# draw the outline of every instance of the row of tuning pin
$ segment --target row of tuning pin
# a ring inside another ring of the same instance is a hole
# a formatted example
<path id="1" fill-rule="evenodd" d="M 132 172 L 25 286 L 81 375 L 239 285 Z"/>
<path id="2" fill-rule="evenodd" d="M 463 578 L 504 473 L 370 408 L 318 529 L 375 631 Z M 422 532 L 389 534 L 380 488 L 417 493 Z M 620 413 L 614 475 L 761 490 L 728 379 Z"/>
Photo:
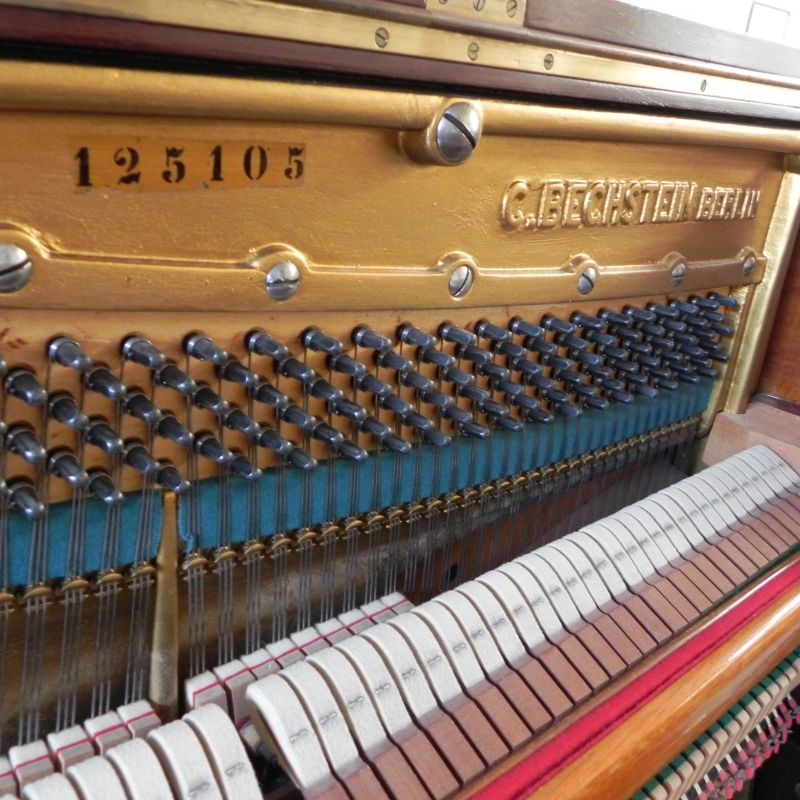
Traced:
<path id="1" fill-rule="evenodd" d="M 244 343 L 250 354 L 270 360 L 275 375 L 295 383 L 303 396 L 323 400 L 330 421 L 319 419 L 205 335 L 193 334 L 183 342 L 188 357 L 213 364 L 220 380 L 243 387 L 254 402 L 271 408 L 277 420 L 295 427 L 307 438 L 324 442 L 332 454 L 358 463 L 366 460 L 368 452 L 330 423 L 332 415 L 349 421 L 353 432 L 369 433 L 380 446 L 397 453 L 408 453 L 412 444 L 400 435 L 401 428 L 411 429 L 419 440 L 443 447 L 452 440 L 439 423 L 448 419 L 458 434 L 485 440 L 493 428 L 518 432 L 526 422 L 551 423 L 555 413 L 574 418 L 585 408 L 604 410 L 611 402 L 630 403 L 636 394 L 647 398 L 717 375 L 711 362 L 728 360 L 718 340 L 731 334 L 723 310 L 736 304 L 729 296 L 715 296 L 600 312 L 596 317 L 576 311 L 568 321 L 547 314 L 538 325 L 515 316 L 506 329 L 482 319 L 471 331 L 448 322 L 439 326 L 438 338 L 408 323 L 398 327 L 398 349 L 390 339 L 364 326 L 353 330 L 354 357 L 346 354 L 344 343 L 314 327 L 300 335 L 302 347 L 325 355 L 330 378 L 334 372 L 348 377 L 352 385 L 352 397 L 290 352 L 288 346 L 261 329 L 248 334 Z M 84 388 L 114 402 L 121 412 L 141 420 L 154 435 L 168 439 L 240 477 L 254 480 L 261 472 L 245 455 L 228 448 L 212 432 L 192 433 L 174 414 L 161 410 L 141 389 L 129 388 L 103 364 L 95 363 L 75 340 L 60 336 L 47 347 L 50 362 L 80 372 Z M 122 358 L 150 369 L 154 383 L 172 390 L 191 405 L 216 415 L 223 427 L 243 434 L 248 441 L 274 452 L 292 466 L 308 471 L 316 466 L 316 459 L 273 427 L 258 422 L 207 384 L 195 380 L 145 337 L 132 335 L 122 343 Z M 124 441 L 104 417 L 87 417 L 73 396 L 63 391 L 48 392 L 29 368 L 9 369 L 2 363 L 6 393 L 33 407 L 42 406 L 48 417 L 82 434 L 86 443 L 116 457 L 169 490 L 183 493 L 190 486 L 171 463 L 155 459 L 141 441 Z M 49 470 L 72 486 L 111 504 L 122 499 L 106 472 L 84 470 L 74 453 L 65 448 L 47 452 L 30 425 L 16 424 L 3 431 L 7 448 L 31 464 L 47 463 Z M 41 513 L 42 505 L 30 483 L 21 480 L 9 487 L 12 503 L 30 517 Z M 372 354 L 373 371 L 358 357 L 358 349 Z M 382 409 L 394 414 L 394 429 L 379 418 Z M 371 409 L 355 400 L 359 393 L 371 397 Z M 422 364 L 434 367 L 435 379 L 421 372 Z M 430 417 L 419 411 L 424 405 L 435 409 Z M 403 389 L 413 394 L 413 403 L 402 398 Z M 459 404 L 456 398 L 466 398 L 471 409 Z"/>

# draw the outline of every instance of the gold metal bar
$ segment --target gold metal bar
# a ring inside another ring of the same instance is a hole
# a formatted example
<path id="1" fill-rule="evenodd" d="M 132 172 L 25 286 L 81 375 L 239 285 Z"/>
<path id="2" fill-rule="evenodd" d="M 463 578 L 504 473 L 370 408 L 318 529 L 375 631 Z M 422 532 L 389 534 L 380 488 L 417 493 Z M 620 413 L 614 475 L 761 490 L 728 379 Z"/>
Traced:
<path id="1" fill-rule="evenodd" d="M 130 4 L 124 0 L 87 0 L 65 3 L 60 0 L 28 0 L 27 6 L 182 27 L 190 20 L 192 28 L 340 47 L 375 54 L 399 55 L 460 64 L 495 68 L 526 74 L 556 75 L 575 79 L 669 91 L 701 96 L 791 106 L 799 105 L 800 88 L 799 81 L 761 74 L 757 83 L 746 71 L 730 69 L 728 77 L 703 71 L 701 63 L 692 62 L 676 67 L 615 59 L 588 53 L 548 47 L 525 41 L 511 41 L 366 16 L 275 2 L 246 0 L 197 3 L 192 0 L 172 0 L 168 3 L 148 4 L 141 10 L 132 13 Z M 11 0 L 0 0 L 0 4 L 18 4 Z"/>
<path id="2" fill-rule="evenodd" d="M 749 310 L 743 328 L 745 332 L 733 370 L 730 387 L 723 410 L 738 413 L 744 412 L 759 377 L 775 318 L 800 221 L 800 156 L 786 158 L 786 167 L 764 246 L 764 253 L 767 258 L 767 265 L 762 282 L 750 290 Z"/>

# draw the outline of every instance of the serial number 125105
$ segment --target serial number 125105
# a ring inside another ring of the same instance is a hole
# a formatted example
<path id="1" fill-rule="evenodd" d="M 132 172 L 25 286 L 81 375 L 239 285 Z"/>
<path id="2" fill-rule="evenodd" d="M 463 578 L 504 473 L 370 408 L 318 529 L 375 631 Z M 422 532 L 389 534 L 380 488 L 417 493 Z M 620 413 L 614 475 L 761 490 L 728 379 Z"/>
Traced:
<path id="1" fill-rule="evenodd" d="M 299 143 L 236 141 L 183 141 L 138 138 L 125 141 L 102 136 L 70 141 L 75 165 L 74 186 L 79 192 L 100 188 L 133 191 L 183 190 L 291 186 L 302 185 L 305 171 L 305 144 Z"/>

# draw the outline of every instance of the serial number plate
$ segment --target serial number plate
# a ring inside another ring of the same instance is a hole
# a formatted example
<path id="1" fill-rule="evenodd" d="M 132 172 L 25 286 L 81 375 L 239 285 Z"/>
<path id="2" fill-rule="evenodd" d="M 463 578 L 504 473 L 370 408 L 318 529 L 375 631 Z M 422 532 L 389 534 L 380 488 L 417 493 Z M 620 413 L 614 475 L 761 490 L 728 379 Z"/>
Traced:
<path id="1" fill-rule="evenodd" d="M 303 182 L 305 170 L 305 143 L 249 141 L 178 140 L 164 139 L 86 137 L 69 141 L 74 167 L 74 185 L 77 191 L 89 191 L 98 188 L 132 191 L 163 191 L 298 186 Z"/>

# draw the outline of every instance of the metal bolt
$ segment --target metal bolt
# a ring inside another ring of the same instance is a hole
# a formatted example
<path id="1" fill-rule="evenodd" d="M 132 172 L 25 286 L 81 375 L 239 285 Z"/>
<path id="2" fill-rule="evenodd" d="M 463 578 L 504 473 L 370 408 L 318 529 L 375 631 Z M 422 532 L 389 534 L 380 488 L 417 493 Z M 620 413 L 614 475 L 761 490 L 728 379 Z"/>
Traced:
<path id="1" fill-rule="evenodd" d="M 554 65 L 554 58 L 553 54 L 549 53 L 544 56 L 544 65 L 545 69 L 550 70 Z"/>
<path id="2" fill-rule="evenodd" d="M 686 276 L 687 272 L 687 265 L 683 262 L 679 262 L 673 266 L 670 279 L 672 287 L 678 287 L 682 282 Z"/>
<path id="3" fill-rule="evenodd" d="M 578 281 L 578 290 L 581 295 L 587 295 L 595 288 L 598 276 L 597 270 L 593 267 L 588 267 L 580 274 Z"/>
<path id="4" fill-rule="evenodd" d="M 266 291 L 271 298 L 277 301 L 283 301 L 289 299 L 297 292 L 300 282 L 300 272 L 298 268 L 294 263 L 287 261 L 283 261 L 274 265 L 267 274 L 265 280 Z"/>
<path id="5" fill-rule="evenodd" d="M 473 0 L 473 6 L 475 10 L 480 12 L 484 9 L 485 5 L 485 0 Z"/>
<path id="6" fill-rule="evenodd" d="M 506 7 L 506 12 L 508 17 L 512 18 L 516 15 L 518 8 L 518 4 L 517 0 L 507 0 Z"/>
<path id="7" fill-rule="evenodd" d="M 472 269 L 469 265 L 463 264 L 455 268 L 449 277 L 448 286 L 450 293 L 453 298 L 460 298 L 465 296 L 470 290 L 474 281 L 474 273 Z"/>
<path id="8" fill-rule="evenodd" d="M 476 61 L 478 57 L 479 53 L 479 45 L 475 42 L 471 42 L 468 47 L 467 51 L 468 57 L 472 61 Z"/>
<path id="9" fill-rule="evenodd" d="M 701 83 L 700 90 L 701 92 L 705 92 L 707 88 L 707 82 L 704 78 Z"/>
<path id="10" fill-rule="evenodd" d="M 375 42 L 377 46 L 381 48 L 385 48 L 388 44 L 390 39 L 388 29 L 381 27 L 376 30 L 375 35 Z"/>
<path id="11" fill-rule="evenodd" d="M 436 130 L 436 143 L 440 156 L 447 162 L 451 164 L 459 164 L 466 160 L 476 148 L 481 135 L 482 125 L 480 114 L 475 106 L 466 102 L 457 102 L 446 108 L 439 121 Z"/>
<path id="12" fill-rule="evenodd" d="M 11 244 L 0 244 L 0 293 L 10 293 L 18 291 L 25 287 L 32 277 L 33 265 L 28 255 L 23 249 Z"/>
<path id="13" fill-rule="evenodd" d="M 754 255 L 748 255 L 744 260 L 742 266 L 743 276 L 748 277 L 752 273 L 756 266 L 757 261 Z"/>

